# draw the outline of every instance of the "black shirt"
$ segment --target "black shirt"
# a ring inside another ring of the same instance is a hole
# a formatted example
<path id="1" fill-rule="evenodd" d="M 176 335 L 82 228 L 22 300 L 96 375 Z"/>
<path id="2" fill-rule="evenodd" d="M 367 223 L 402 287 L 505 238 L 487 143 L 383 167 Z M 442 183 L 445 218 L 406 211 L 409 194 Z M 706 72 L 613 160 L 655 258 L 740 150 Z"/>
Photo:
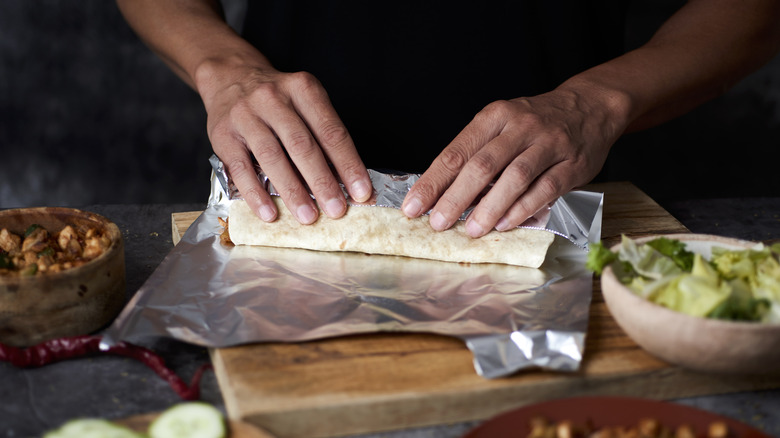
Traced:
<path id="1" fill-rule="evenodd" d="M 309 71 L 322 82 L 337 112 L 346 125 L 368 168 L 423 172 L 434 158 L 485 105 L 495 100 L 529 96 L 549 91 L 571 76 L 623 52 L 626 0 L 594 1 L 456 1 L 396 0 L 387 3 L 369 0 L 340 1 L 254 0 L 249 3 L 243 35 L 269 58 L 276 68 L 283 71 Z"/>

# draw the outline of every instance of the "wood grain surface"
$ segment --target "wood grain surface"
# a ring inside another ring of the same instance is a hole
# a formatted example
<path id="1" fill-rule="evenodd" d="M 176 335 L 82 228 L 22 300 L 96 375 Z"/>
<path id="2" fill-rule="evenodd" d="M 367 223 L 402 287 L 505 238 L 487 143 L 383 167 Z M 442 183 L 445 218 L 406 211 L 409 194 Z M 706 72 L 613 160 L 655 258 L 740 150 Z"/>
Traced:
<path id="1" fill-rule="evenodd" d="M 592 304 L 584 358 L 580 370 L 570 373 L 530 370 L 509 377 L 490 380 L 477 376 L 473 366 L 471 353 L 459 339 L 429 334 L 380 334 L 353 336 L 292 344 L 267 343 L 212 350 L 211 355 L 229 418 L 255 424 L 279 437 L 314 437 L 337 436 L 483 419 L 520 406 L 555 398 L 589 395 L 618 395 L 665 399 L 780 387 L 780 377 L 705 375 L 671 366 L 647 354 L 626 336 L 610 315 L 602 297 L 598 281 L 594 281 Z M 625 182 L 588 185 L 585 189 L 604 193 L 602 240 L 608 245 L 615 244 L 623 233 L 632 236 L 688 232 L 684 226 L 634 185 Z M 176 243 L 200 212 L 186 212 L 173 214 L 173 236 Z"/>

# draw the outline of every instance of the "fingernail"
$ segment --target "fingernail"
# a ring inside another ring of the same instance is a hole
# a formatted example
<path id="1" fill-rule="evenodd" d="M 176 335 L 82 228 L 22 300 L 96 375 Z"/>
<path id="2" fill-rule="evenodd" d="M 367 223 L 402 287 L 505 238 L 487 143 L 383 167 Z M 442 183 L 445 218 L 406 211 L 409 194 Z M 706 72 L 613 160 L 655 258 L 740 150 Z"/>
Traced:
<path id="1" fill-rule="evenodd" d="M 345 203 L 339 199 L 334 198 L 327 201 L 324 206 L 325 211 L 329 217 L 334 217 L 332 218 L 340 217 L 343 215 L 345 208 Z"/>
<path id="2" fill-rule="evenodd" d="M 306 224 L 310 224 L 314 222 L 317 217 L 317 213 L 309 204 L 305 204 L 297 208 L 296 214 L 299 222 Z"/>
<path id="3" fill-rule="evenodd" d="M 506 231 L 512 228 L 509 221 L 505 218 L 501 218 L 497 223 L 495 227 L 496 231 Z"/>
<path id="4" fill-rule="evenodd" d="M 408 217 L 416 217 L 420 215 L 422 211 L 422 205 L 421 201 L 417 198 L 412 198 L 403 205 L 403 210 L 404 214 Z"/>
<path id="5" fill-rule="evenodd" d="M 445 230 L 449 228 L 450 224 L 448 220 L 446 219 L 444 215 L 439 212 L 436 212 L 431 215 L 429 222 L 433 229 L 439 231 Z"/>
<path id="6" fill-rule="evenodd" d="M 259 210 L 259 215 L 262 220 L 266 222 L 272 222 L 275 218 L 275 214 L 276 216 L 275 210 L 270 207 L 267 205 L 262 205 Z"/>
<path id="7" fill-rule="evenodd" d="M 356 201 L 361 202 L 366 200 L 370 197 L 372 189 L 369 184 L 362 180 L 354 182 L 351 188 L 351 192 L 353 197 Z"/>
<path id="8" fill-rule="evenodd" d="M 468 220 L 466 224 L 466 231 L 468 235 L 475 238 L 480 237 L 485 234 L 484 228 L 475 220 Z"/>

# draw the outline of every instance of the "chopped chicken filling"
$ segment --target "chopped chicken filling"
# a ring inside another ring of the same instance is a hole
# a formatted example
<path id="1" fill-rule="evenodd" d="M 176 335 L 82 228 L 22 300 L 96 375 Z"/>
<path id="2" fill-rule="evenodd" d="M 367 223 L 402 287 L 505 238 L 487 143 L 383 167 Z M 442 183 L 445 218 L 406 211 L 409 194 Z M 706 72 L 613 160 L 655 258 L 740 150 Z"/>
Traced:
<path id="1" fill-rule="evenodd" d="M 83 230 L 78 230 L 69 224 L 58 232 L 53 234 L 39 225 L 31 225 L 25 232 L 23 236 L 17 235 L 6 229 L 0 230 L 0 275 L 34 275 L 49 272 L 58 272 L 80 266 L 104 253 L 111 245 L 111 239 L 94 228 Z"/>

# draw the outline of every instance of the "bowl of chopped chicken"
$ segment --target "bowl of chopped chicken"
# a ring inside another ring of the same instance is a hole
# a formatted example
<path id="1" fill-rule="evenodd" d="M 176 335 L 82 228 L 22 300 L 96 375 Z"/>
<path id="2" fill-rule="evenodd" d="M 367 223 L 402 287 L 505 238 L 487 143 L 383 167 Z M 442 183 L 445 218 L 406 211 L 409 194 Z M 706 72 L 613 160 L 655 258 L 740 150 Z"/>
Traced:
<path id="1" fill-rule="evenodd" d="M 124 244 L 118 227 L 106 218 L 93 213 L 69 208 L 42 207 L 4 210 L 0 211 L 0 343 L 15 346 L 29 346 L 55 338 L 87 334 L 98 330 L 107 324 L 121 311 L 125 298 L 125 273 Z"/>

